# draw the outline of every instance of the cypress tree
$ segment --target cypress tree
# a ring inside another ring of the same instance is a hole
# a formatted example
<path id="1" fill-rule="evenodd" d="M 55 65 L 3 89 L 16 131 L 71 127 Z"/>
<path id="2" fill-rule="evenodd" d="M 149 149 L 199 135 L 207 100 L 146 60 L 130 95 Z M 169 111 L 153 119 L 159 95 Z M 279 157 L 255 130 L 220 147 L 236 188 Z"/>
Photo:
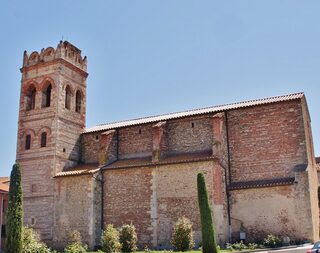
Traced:
<path id="1" fill-rule="evenodd" d="M 201 222 L 202 242 L 202 252 L 205 253 L 217 253 L 217 250 L 215 240 L 215 234 L 213 222 L 212 217 L 211 208 L 209 204 L 207 190 L 203 173 L 199 173 L 197 176 L 198 199 L 199 206 Z"/>
<path id="2" fill-rule="evenodd" d="M 10 178 L 9 195 L 8 207 L 7 211 L 6 224 L 7 233 L 6 234 L 6 243 L 5 245 L 6 249 L 6 253 L 20 253 L 22 249 L 22 237 L 23 215 L 23 204 L 22 193 L 21 176 L 21 172 L 19 164 L 14 164 L 12 169 Z"/>

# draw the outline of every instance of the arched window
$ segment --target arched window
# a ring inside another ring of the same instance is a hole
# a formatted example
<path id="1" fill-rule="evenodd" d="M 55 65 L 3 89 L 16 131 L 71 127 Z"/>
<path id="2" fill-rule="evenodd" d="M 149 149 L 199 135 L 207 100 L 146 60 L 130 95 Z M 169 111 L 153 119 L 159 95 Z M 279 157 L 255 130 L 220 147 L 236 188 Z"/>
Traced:
<path id="1" fill-rule="evenodd" d="M 41 137 L 41 147 L 46 147 L 47 141 L 47 133 L 46 132 L 42 132 Z"/>
<path id="2" fill-rule="evenodd" d="M 79 90 L 76 92 L 76 106 L 75 111 L 79 113 L 81 112 L 81 104 L 82 100 L 81 102 L 82 98 L 81 93 Z"/>
<path id="3" fill-rule="evenodd" d="M 34 86 L 31 86 L 28 91 L 26 95 L 26 109 L 27 111 L 35 109 L 36 90 Z"/>
<path id="4" fill-rule="evenodd" d="M 49 84 L 46 89 L 43 90 L 42 99 L 42 108 L 46 107 L 50 107 L 51 99 L 51 94 L 52 86 L 49 82 Z"/>
<path id="5" fill-rule="evenodd" d="M 29 133 L 27 136 L 26 134 L 25 143 L 25 150 L 29 150 L 31 146 L 31 136 Z"/>
<path id="6" fill-rule="evenodd" d="M 71 90 L 69 86 L 70 85 L 66 86 L 65 99 L 65 108 L 70 110 L 71 106 Z"/>

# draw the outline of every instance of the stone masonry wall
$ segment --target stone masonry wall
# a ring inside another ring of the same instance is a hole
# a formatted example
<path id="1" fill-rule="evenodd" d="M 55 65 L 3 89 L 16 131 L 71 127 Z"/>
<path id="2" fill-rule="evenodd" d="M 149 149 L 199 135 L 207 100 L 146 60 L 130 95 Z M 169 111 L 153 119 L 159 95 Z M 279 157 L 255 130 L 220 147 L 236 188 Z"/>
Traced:
<path id="1" fill-rule="evenodd" d="M 212 115 L 208 115 L 206 116 L 200 116 L 183 119 L 172 120 L 168 121 L 165 127 L 164 139 L 162 144 L 164 155 L 170 155 L 178 153 L 187 153 L 207 151 L 212 150 Z M 112 147 L 108 156 L 114 159 L 116 158 L 117 148 L 119 159 L 142 157 L 152 156 L 152 144 L 153 139 L 152 132 L 152 126 L 155 124 L 149 124 L 122 128 L 118 130 L 119 134 L 119 146 L 117 147 L 117 134 L 116 132 L 111 143 Z M 81 135 L 82 157 L 82 162 L 87 163 L 97 163 L 99 154 L 99 143 L 101 132 L 91 133 Z"/>
<path id="2" fill-rule="evenodd" d="M 301 105 L 300 101 L 293 101 L 289 102 L 272 104 L 250 108 L 241 109 L 228 112 L 230 146 L 232 182 L 265 179 L 270 179 L 280 177 L 294 176 L 294 169 L 296 165 L 307 164 L 307 154 L 303 123 L 303 118 Z"/>
<path id="3" fill-rule="evenodd" d="M 168 154 L 177 153 L 198 152 L 210 150 L 212 149 L 212 115 L 204 115 L 206 116 L 191 117 L 180 119 L 171 120 L 167 122 L 167 136 Z"/>
<path id="4" fill-rule="evenodd" d="M 61 249 L 65 247 L 68 241 L 70 231 L 76 230 L 80 232 L 84 243 L 86 243 L 91 249 L 100 242 L 97 240 L 100 239 L 101 233 L 100 229 L 101 215 L 101 190 L 100 182 L 96 181 L 91 175 L 83 175 L 83 176 L 55 178 L 55 180 L 54 215 L 55 218 L 54 223 L 54 246 Z"/>
<path id="5" fill-rule="evenodd" d="M 124 128 L 119 129 L 119 158 L 125 158 L 140 157 L 151 156 L 152 152 L 152 123 L 147 125 L 135 126 Z"/>
<path id="6" fill-rule="evenodd" d="M 110 223 L 118 227 L 125 223 L 133 223 L 137 229 L 139 245 L 160 248 L 170 248 L 170 243 L 172 232 L 172 228 L 177 219 L 184 215 L 192 221 L 196 242 L 199 243 L 200 239 L 200 222 L 197 198 L 197 190 L 196 181 L 197 173 L 201 171 L 205 173 L 210 201 L 213 205 L 213 210 L 215 222 L 217 229 L 217 237 L 220 243 L 227 241 L 227 219 L 225 193 L 224 174 L 222 168 L 214 161 L 203 162 L 187 163 L 175 165 L 171 165 L 114 170 L 108 170 L 104 172 L 105 184 L 104 207 L 105 225 Z"/>
<path id="7" fill-rule="evenodd" d="M 251 189 L 231 191 L 231 196 L 230 200 L 231 204 L 232 236 L 233 241 L 239 241 L 239 235 L 240 231 L 246 232 L 247 240 L 249 242 L 262 240 L 268 234 L 272 233 L 281 237 L 288 236 L 292 241 L 304 239 L 313 240 L 313 227 L 310 218 L 310 204 L 307 196 L 308 188 L 308 177 L 307 172 L 299 172 L 296 176 L 297 182 L 293 185 Z"/>

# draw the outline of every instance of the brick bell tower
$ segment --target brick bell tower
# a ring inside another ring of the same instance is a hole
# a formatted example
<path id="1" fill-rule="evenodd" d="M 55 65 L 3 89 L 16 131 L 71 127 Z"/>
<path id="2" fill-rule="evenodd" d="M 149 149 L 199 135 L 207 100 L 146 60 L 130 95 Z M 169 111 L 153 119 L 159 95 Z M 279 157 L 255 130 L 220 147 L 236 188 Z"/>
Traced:
<path id="1" fill-rule="evenodd" d="M 53 238 L 54 204 L 54 181 L 53 177 L 64 169 L 71 167 L 77 164 L 80 158 L 80 135 L 85 126 L 86 98 L 87 59 L 82 57 L 79 49 L 67 41 L 60 41 L 56 49 L 49 47 L 38 52 L 33 52 L 30 56 L 24 51 L 23 61 L 21 87 L 16 161 L 21 165 L 24 203 L 24 223 L 38 232 L 42 240 L 50 244 Z"/>

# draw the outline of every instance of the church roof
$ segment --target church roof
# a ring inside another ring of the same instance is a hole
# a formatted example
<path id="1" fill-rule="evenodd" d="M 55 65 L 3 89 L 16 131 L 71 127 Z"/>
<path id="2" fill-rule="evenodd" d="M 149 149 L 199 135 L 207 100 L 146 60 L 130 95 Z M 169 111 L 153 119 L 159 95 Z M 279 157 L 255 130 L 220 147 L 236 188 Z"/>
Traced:
<path id="1" fill-rule="evenodd" d="M 223 105 L 214 106 L 205 108 L 185 111 L 160 115 L 135 119 L 122 121 L 111 123 L 99 125 L 86 129 L 84 133 L 89 133 L 103 131 L 142 124 L 151 123 L 173 119 L 181 118 L 186 117 L 206 114 L 211 113 L 216 113 L 231 110 L 262 105 L 288 101 L 304 98 L 304 92 L 299 93 L 289 94 L 288 95 L 278 96 L 267 98 L 252 100 Z"/>
<path id="2" fill-rule="evenodd" d="M 81 164 L 71 168 L 65 170 L 61 172 L 57 173 L 55 177 L 74 176 L 83 175 L 87 175 L 92 174 L 98 171 L 99 171 L 99 165 L 95 163 L 91 163 L 93 164 Z"/>
<path id="3" fill-rule="evenodd" d="M 5 193 L 9 192 L 9 186 L 6 184 L 0 183 L 0 192 L 7 192 Z"/>

